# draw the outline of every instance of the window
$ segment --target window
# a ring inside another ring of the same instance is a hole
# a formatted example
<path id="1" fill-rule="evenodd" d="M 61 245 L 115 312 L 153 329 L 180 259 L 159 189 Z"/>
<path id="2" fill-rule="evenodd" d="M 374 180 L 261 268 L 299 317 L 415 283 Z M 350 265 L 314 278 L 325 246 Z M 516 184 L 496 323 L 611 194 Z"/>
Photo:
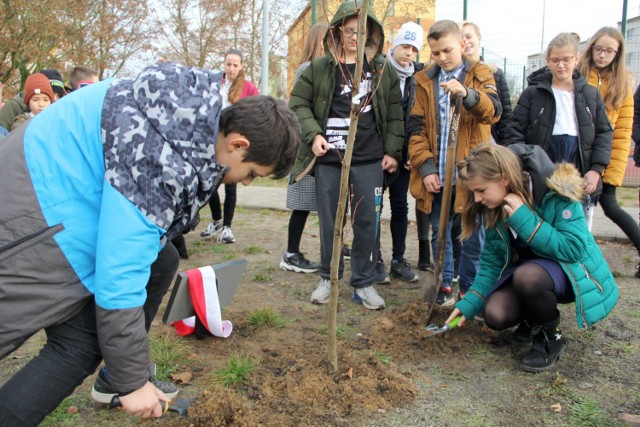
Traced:
<path id="1" fill-rule="evenodd" d="M 636 28 L 628 28 L 626 32 L 626 41 L 629 42 L 634 40 L 635 36 Z"/>

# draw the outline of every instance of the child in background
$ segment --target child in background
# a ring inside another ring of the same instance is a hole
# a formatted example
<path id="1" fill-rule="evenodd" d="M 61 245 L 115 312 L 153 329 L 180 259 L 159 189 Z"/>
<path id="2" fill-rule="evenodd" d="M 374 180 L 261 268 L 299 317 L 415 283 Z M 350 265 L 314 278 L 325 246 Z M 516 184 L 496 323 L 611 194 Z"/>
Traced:
<path id="1" fill-rule="evenodd" d="M 286 207 L 292 210 L 288 227 L 288 235 L 287 250 L 280 262 L 279 267 L 285 270 L 301 273 L 312 273 L 317 271 L 318 265 L 308 260 L 300 250 L 300 243 L 309 212 L 318 210 L 315 193 L 315 177 L 307 175 L 288 185 L 287 190 Z M 317 23 L 309 31 L 302 56 L 302 62 L 296 71 L 294 79 L 294 87 L 298 78 L 313 60 L 324 55 L 324 37 L 328 28 L 327 23 Z"/>
<path id="2" fill-rule="evenodd" d="M 70 92 L 90 84 L 97 83 L 99 80 L 99 75 L 98 71 L 92 68 L 87 67 L 83 66 L 75 66 L 69 74 L 69 80 L 70 88 L 67 90 Z"/>
<path id="3" fill-rule="evenodd" d="M 612 128 L 607 116 L 604 104 L 596 88 L 588 85 L 585 79 L 576 68 L 578 61 L 578 49 L 575 37 L 569 33 L 561 33 L 550 42 L 546 52 L 547 66 L 532 73 L 528 78 L 529 86 L 522 94 L 515 108 L 509 125 L 506 145 L 517 143 L 541 145 L 554 163 L 567 162 L 576 165 L 584 179 L 585 199 L 583 203 L 588 228 L 591 229 L 594 199 L 599 195 L 602 187 L 601 176 L 610 162 L 612 146 Z"/>
<path id="4" fill-rule="evenodd" d="M 626 56 L 624 38 L 618 29 L 610 27 L 603 27 L 595 33 L 583 50 L 580 69 L 590 85 L 597 88 L 604 102 L 607 114 L 613 128 L 613 137 L 611 159 L 602 177 L 603 185 L 602 192 L 599 201 L 606 216 L 622 229 L 640 255 L 640 228 L 633 218 L 620 207 L 616 199 L 616 188 L 621 186 L 623 181 L 629 156 L 633 123 L 633 114 L 634 104 L 631 78 L 625 67 Z M 637 278 L 640 273 L 636 273 Z"/>
<path id="5" fill-rule="evenodd" d="M 565 343 L 559 330 L 560 315 L 556 305 L 575 302 L 578 327 L 589 327 L 606 316 L 617 303 L 618 289 L 604 257 L 585 223 L 581 203 L 584 190 L 583 181 L 574 165 L 565 163 L 555 166 L 540 147 L 517 144 L 508 148 L 495 145 L 482 145 L 458 165 L 458 174 L 467 194 L 463 218 L 462 240 L 473 233 L 474 218 L 480 214 L 486 227 L 486 239 L 479 270 L 472 287 L 458 303 L 446 323 L 461 315 L 460 326 L 484 309 L 484 319 L 488 327 L 499 331 L 522 322 L 529 324 L 533 341 L 531 349 L 521 360 L 520 368 L 531 373 L 550 370 L 565 350 Z"/>
<path id="6" fill-rule="evenodd" d="M 500 119 L 501 107 L 493 76 L 488 66 L 474 61 L 463 55 L 464 42 L 458 24 L 449 20 L 441 20 L 433 24 L 429 30 L 427 38 L 434 64 L 416 74 L 416 91 L 415 102 L 410 114 L 408 128 L 411 133 L 409 148 L 411 166 L 410 191 L 416 201 L 417 224 L 423 224 L 430 220 L 432 231 L 432 254 L 437 260 L 436 245 L 439 231 L 447 234 L 447 241 L 442 269 L 442 283 L 435 304 L 446 307 L 455 304 L 455 296 L 452 292 L 454 266 L 451 239 L 451 230 L 454 214 L 462 212 L 465 192 L 456 192 L 456 178 L 454 173 L 450 218 L 446 230 L 439 230 L 439 224 L 442 200 L 449 128 L 451 120 L 450 113 L 451 99 L 458 95 L 463 97 L 463 111 L 460 116 L 456 158 L 450 160 L 457 161 L 464 159 L 477 145 L 490 143 L 491 125 Z M 471 265 L 479 258 L 481 251 L 472 245 L 462 246 L 462 253 Z"/>
<path id="7" fill-rule="evenodd" d="M 237 196 L 237 183 L 225 183 L 225 192 L 224 211 L 222 211 L 220 198 L 217 189 L 212 195 L 209 201 L 209 206 L 211 210 L 212 221 L 200 235 L 206 240 L 213 239 L 219 243 L 235 243 L 235 238 L 231 230 L 231 226 L 235 211 Z M 223 109 L 246 97 L 260 95 L 259 91 L 253 83 L 245 79 L 243 58 L 242 53 L 236 49 L 230 49 L 225 53 L 224 62 L 224 75 L 220 92 L 223 102 Z"/>
<path id="8" fill-rule="evenodd" d="M 299 179 L 314 168 L 321 242 L 321 260 L 318 272 L 321 278 L 310 299 L 315 304 L 329 303 L 330 287 L 329 279 L 333 248 L 333 239 L 341 175 L 341 163 L 345 153 L 350 120 L 351 105 L 354 99 L 360 99 L 360 111 L 349 177 L 353 236 L 350 285 L 354 288 L 353 300 L 371 310 L 383 309 L 386 303 L 373 286 L 377 250 L 376 245 L 384 171 L 393 173 L 401 156 L 404 132 L 404 127 L 398 77 L 382 54 L 384 36 L 382 25 L 369 10 L 366 28 L 359 28 L 358 13 L 360 9 L 354 0 L 341 3 L 325 36 L 325 56 L 313 61 L 304 71 L 293 88 L 289 103 L 301 123 L 303 138 L 290 179 Z M 358 37 L 364 30 L 367 36 L 364 48 L 363 70 L 358 93 L 354 92 L 353 78 L 358 57 Z M 342 277 L 344 262 L 341 255 L 338 277 Z"/>
<path id="9" fill-rule="evenodd" d="M 35 73 L 26 78 L 23 99 L 28 108 L 28 112 L 20 115 L 15 118 L 11 130 L 13 130 L 31 118 L 37 115 L 54 102 L 56 98 L 52 87 L 48 78 L 43 73 Z"/>

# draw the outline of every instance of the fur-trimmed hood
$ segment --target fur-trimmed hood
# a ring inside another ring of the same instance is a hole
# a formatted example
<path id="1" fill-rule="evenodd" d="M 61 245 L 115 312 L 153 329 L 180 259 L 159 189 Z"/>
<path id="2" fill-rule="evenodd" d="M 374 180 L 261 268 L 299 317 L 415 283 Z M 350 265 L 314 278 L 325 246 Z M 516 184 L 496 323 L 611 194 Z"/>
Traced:
<path id="1" fill-rule="evenodd" d="M 521 162 L 521 166 L 524 172 L 529 175 L 533 192 L 533 198 L 535 203 L 540 206 L 546 193 L 551 190 L 574 201 L 580 201 L 584 196 L 583 183 L 583 179 L 575 166 L 568 163 L 555 164 L 551 161 L 546 153 L 540 146 L 525 144 L 513 144 L 507 147 L 516 154 Z"/>
<path id="2" fill-rule="evenodd" d="M 584 180 L 580 175 L 577 169 L 574 165 L 567 163 L 561 163 L 556 166 L 552 175 L 548 177 L 545 181 L 549 189 L 554 191 L 558 194 L 566 197 L 573 201 L 579 202 L 584 196 L 584 191 L 583 186 Z"/>

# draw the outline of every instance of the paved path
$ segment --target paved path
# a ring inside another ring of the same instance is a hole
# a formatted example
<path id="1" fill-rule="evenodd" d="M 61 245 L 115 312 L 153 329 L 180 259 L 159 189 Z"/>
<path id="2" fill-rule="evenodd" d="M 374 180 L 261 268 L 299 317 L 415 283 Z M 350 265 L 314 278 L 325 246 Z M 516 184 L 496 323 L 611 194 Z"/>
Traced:
<path id="1" fill-rule="evenodd" d="M 286 210 L 286 188 L 262 187 L 253 185 L 245 186 L 238 184 L 238 205 L 251 208 L 269 208 L 282 210 Z M 592 233 L 598 239 L 622 242 L 630 242 L 625 234 L 611 221 L 606 217 L 600 207 L 597 205 L 593 221 Z M 415 208 L 414 199 L 409 196 L 409 217 L 410 221 L 415 221 L 415 216 L 414 212 Z M 389 202 L 387 194 L 385 197 L 384 206 L 382 217 L 387 220 L 390 218 Z M 639 210 L 636 206 L 635 208 L 623 208 L 635 219 L 639 218 Z M 220 196 L 224 199 L 224 190 L 220 190 Z"/>

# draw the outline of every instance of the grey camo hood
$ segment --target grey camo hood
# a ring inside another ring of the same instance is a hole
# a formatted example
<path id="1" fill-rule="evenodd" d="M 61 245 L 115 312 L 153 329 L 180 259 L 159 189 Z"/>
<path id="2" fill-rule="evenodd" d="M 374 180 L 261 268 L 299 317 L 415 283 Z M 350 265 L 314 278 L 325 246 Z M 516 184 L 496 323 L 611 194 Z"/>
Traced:
<path id="1" fill-rule="evenodd" d="M 167 231 L 166 237 L 170 239 L 191 228 L 191 224 L 197 221 L 198 210 L 207 202 L 212 192 L 221 181 L 224 170 L 215 162 L 215 147 L 217 139 L 218 123 L 222 102 L 219 91 L 222 74 L 202 69 L 190 68 L 172 63 L 161 63 L 145 68 L 135 80 L 114 80 L 106 95 L 101 122 L 106 170 L 105 177 L 111 185 L 129 200 L 150 220 Z"/>

